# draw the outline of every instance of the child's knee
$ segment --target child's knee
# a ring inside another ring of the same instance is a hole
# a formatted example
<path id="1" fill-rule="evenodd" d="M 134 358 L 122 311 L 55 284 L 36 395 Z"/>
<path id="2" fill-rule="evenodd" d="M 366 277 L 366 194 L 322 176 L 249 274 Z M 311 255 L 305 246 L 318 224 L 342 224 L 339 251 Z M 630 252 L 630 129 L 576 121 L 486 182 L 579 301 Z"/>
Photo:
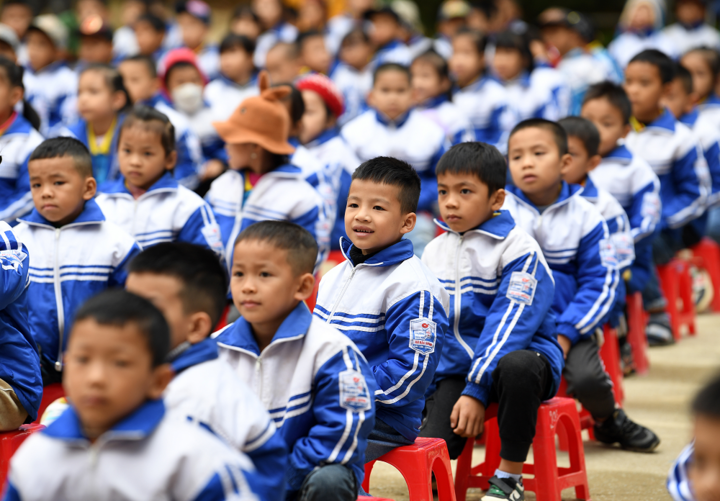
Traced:
<path id="1" fill-rule="evenodd" d="M 497 381 L 498 385 L 505 387 L 511 386 L 521 388 L 535 388 L 535 383 L 541 378 L 535 369 L 536 365 L 536 359 L 540 356 L 536 353 L 529 350 L 519 350 L 508 353 L 500 360 L 493 374 L 493 379 Z"/>
<path id="2" fill-rule="evenodd" d="M 355 475 L 350 469 L 343 465 L 335 464 L 321 466 L 306 477 L 298 497 L 298 501 L 319 501 L 329 499 L 336 499 L 340 501 L 356 501 L 358 488 L 357 488 Z"/>

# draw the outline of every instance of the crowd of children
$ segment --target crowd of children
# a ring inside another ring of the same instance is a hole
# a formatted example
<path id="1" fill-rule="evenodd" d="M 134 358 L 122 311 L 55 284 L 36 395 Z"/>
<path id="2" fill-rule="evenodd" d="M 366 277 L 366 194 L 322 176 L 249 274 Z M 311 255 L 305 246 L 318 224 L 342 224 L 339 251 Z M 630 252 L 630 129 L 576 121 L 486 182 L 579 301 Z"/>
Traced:
<path id="1" fill-rule="evenodd" d="M 29 1 L 8 0 L 0 8 L 0 323 L 0 431 L 39 420 L 44 386 L 62 384 L 67 398 L 54 403 L 42 421 L 48 427 L 30 437 L 11 462 L 5 500 L 69 498 L 166 499 L 357 500 L 366 464 L 421 437 L 443 438 L 453 459 L 483 430 L 487 406 L 496 403 L 502 458 L 483 500 L 524 500 L 523 467 L 534 438 L 539 406 L 560 392 L 579 401 L 592 417 L 595 441 L 635 452 L 652 452 L 661 442 L 653 431 L 631 420 L 619 404 L 599 354 L 605 324 L 618 329 L 626 371 L 632 371 L 625 308 L 626 294 L 640 293 L 649 316 L 646 333 L 651 344 L 672 344 L 674 335 L 656 269 L 707 236 L 720 239 L 720 34 L 705 21 L 705 0 L 677 0 L 674 24 L 664 28 L 664 6 L 649 0 L 629 0 L 608 50 L 597 44 L 591 19 L 579 12 L 550 7 L 530 26 L 512 0 L 476 4 L 447 0 L 440 6 L 436 39 L 423 36 L 416 4 L 399 0 L 381 6 L 370 0 L 346 0 L 345 11 L 331 18 L 323 0 L 305 0 L 293 11 L 278 0 L 258 0 L 237 8 L 219 45 L 211 41 L 212 8 L 202 0 L 179 1 L 172 16 L 160 0 L 123 1 L 122 25 L 113 30 L 109 6 L 102 0 L 78 0 L 74 13 L 38 15 Z M 668 488 L 675 499 L 705 501 L 719 497 L 717 380 L 700 393 L 694 404 L 696 438 L 672 470 Z"/>

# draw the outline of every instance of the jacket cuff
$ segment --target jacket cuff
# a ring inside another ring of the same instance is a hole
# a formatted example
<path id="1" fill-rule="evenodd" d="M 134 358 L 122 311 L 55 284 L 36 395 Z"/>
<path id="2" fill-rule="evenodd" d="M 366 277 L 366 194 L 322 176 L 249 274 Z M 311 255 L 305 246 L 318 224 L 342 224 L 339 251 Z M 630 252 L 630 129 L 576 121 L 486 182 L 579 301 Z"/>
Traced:
<path id="1" fill-rule="evenodd" d="M 461 395 L 469 396 L 478 400 L 487 408 L 488 404 L 490 389 L 484 386 L 479 385 L 472 382 L 467 382 L 464 390 Z"/>
<path id="2" fill-rule="evenodd" d="M 572 345 L 574 346 L 581 337 L 581 335 L 574 326 L 568 323 L 557 323 L 557 334 L 562 335 L 570 339 Z"/>

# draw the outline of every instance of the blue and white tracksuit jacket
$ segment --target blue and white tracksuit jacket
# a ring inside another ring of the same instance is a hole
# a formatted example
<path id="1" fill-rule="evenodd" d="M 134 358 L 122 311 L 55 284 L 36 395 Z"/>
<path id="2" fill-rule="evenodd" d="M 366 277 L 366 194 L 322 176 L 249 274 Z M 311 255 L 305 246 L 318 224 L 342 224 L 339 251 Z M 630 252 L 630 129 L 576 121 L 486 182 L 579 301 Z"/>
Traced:
<path id="1" fill-rule="evenodd" d="M 508 111 L 509 102 L 506 90 L 497 80 L 488 76 L 484 76 L 462 89 L 456 89 L 453 95 L 453 101 L 467 116 L 475 132 L 475 140 L 493 145 L 502 151 L 506 150 L 506 137 L 513 124 L 511 122 L 512 118 Z"/>
<path id="2" fill-rule="evenodd" d="M 29 309 L 28 314 L 32 334 L 44 358 L 60 372 L 62 365 L 62 354 L 65 350 L 72 327 L 76 310 L 89 298 L 110 287 L 122 287 L 127 276 L 126 265 L 141 250 L 132 236 L 115 224 L 107 221 L 95 200 L 86 201 L 83 211 L 73 222 L 57 228 L 35 210 L 27 216 L 19 220 L 21 224 L 16 227 L 16 233 L 28 247 L 31 256 L 30 263 Z"/>
<path id="3" fill-rule="evenodd" d="M 670 39 L 678 54 L 682 55 L 694 48 L 707 47 L 717 50 L 720 49 L 720 35 L 715 27 L 707 24 L 704 21 L 694 26 L 685 26 L 679 23 L 675 23 L 668 26 L 663 30 L 664 34 Z"/>
<path id="4" fill-rule="evenodd" d="M 395 40 L 377 49 L 370 63 L 370 67 L 374 70 L 382 64 L 391 63 L 399 64 L 404 66 L 408 66 L 412 63 L 413 55 L 409 47 L 404 43 L 398 40 Z"/>
<path id="5" fill-rule="evenodd" d="M 338 250 L 340 237 L 346 236 L 344 220 L 352 175 L 361 162 L 340 135 L 337 128 L 325 130 L 318 138 L 306 145 L 309 151 L 315 155 L 325 166 L 326 170 L 327 183 L 334 195 L 334 200 L 331 208 L 334 220 L 330 237 L 330 246 L 332 250 Z"/>
<path id="6" fill-rule="evenodd" d="M 696 499 L 692 489 L 688 474 L 689 466 L 693 459 L 694 451 L 694 442 L 689 444 L 684 448 L 671 468 L 666 483 L 666 487 L 670 495 L 674 501 L 695 501 Z"/>
<path id="7" fill-rule="evenodd" d="M 435 167 L 440 158 L 450 146 L 443 129 L 417 110 L 411 110 L 394 121 L 390 121 L 378 111 L 369 110 L 345 125 L 340 133 L 361 162 L 380 156 L 394 157 L 407 162 L 415 168 L 421 180 L 421 192 L 417 211 L 433 212 L 437 197 L 437 179 L 435 173 Z"/>
<path id="8" fill-rule="evenodd" d="M 185 501 L 235 500 L 256 501 L 260 499 L 253 491 L 251 485 L 254 469 L 247 456 L 233 450 L 206 430 L 181 420 L 165 417 L 165 407 L 161 399 L 145 403 L 92 443 L 86 438 L 76 410 L 71 406 L 56 420 L 45 429 L 30 435 L 11 460 L 8 485 L 3 500 L 8 501 L 37 501 L 51 499 L 91 500 L 96 499 L 134 500 L 143 499 Z"/>
<path id="9" fill-rule="evenodd" d="M 590 85 L 608 80 L 618 83 L 622 82 L 622 75 L 611 59 L 603 54 L 576 48 L 566 54 L 558 64 L 557 69 L 564 77 L 565 82 L 570 86 L 571 94 L 570 115 L 579 116 L 585 93 Z"/>
<path id="10" fill-rule="evenodd" d="M 280 22 L 275 26 L 261 34 L 257 39 L 256 44 L 256 48 L 253 56 L 253 60 L 255 67 L 261 69 L 265 67 L 266 57 L 269 50 L 279 42 L 292 43 L 296 41 L 298 34 L 297 28 L 291 24 L 286 22 Z"/>
<path id="11" fill-rule="evenodd" d="M 0 137 L 0 153 L 2 157 L 0 164 L 0 220 L 13 224 L 16 218 L 28 213 L 32 210 L 34 206 L 30 189 L 28 173 L 28 161 L 31 154 L 38 145 L 43 142 L 43 138 L 22 115 L 18 114 L 13 122 Z"/>
<path id="12" fill-rule="evenodd" d="M 166 389 L 163 397 L 169 415 L 176 416 L 208 429 L 235 449 L 246 454 L 254 464 L 256 472 L 253 476 L 253 485 L 264 501 L 280 501 L 285 499 L 284 473 L 287 468 L 287 449 L 282 436 L 278 433 L 269 415 L 256 395 L 225 361 L 219 359 L 216 339 L 209 338 L 189 346 L 170 361 L 176 375 Z"/>
<path id="13" fill-rule="evenodd" d="M 720 129 L 720 97 L 713 93 L 702 102 L 698 103 L 697 108 L 703 120 L 708 120 L 716 129 Z"/>
<path id="14" fill-rule="evenodd" d="M 462 142 L 475 141 L 475 132 L 470 122 L 466 113 L 455 103 L 451 101 L 446 94 L 441 94 L 420 104 L 417 108 L 423 115 L 432 120 L 443 129 L 450 144 L 454 145 Z"/>
<path id="15" fill-rule="evenodd" d="M 141 247 L 145 248 L 164 242 L 186 242 L 209 248 L 219 255 L 223 255 L 223 250 L 220 229 L 208 204 L 200 196 L 179 184 L 168 171 L 145 192 L 135 200 L 126 187 L 124 178 L 120 178 L 107 189 L 105 193 L 98 195 L 97 202 L 108 220 L 113 222 L 132 235 Z"/>
<path id="16" fill-rule="evenodd" d="M 372 88 L 373 84 L 373 73 L 369 63 L 366 68 L 360 71 L 340 61 L 339 61 L 332 70 L 329 75 L 337 87 L 339 91 L 343 94 L 345 107 L 344 113 L 338 118 L 338 124 L 342 126 L 369 109 L 366 101 L 366 97 Z"/>
<path id="17" fill-rule="evenodd" d="M 661 218 L 660 182 L 650 165 L 638 155 L 634 155 L 622 144 L 605 156 L 597 168 L 590 172 L 589 177 L 596 186 L 608 192 L 619 202 L 629 219 L 636 257 L 631 267 L 632 276 L 627 285 L 631 292 L 642 291 L 650 278 L 653 266 L 652 243 L 656 228 Z"/>
<path id="18" fill-rule="evenodd" d="M 620 68 L 625 69 L 632 58 L 636 55 L 645 50 L 654 49 L 661 51 L 670 57 L 676 59 L 684 53 L 678 52 L 677 47 L 664 31 L 654 31 L 647 33 L 640 33 L 628 31 L 617 36 L 608 46 L 608 51 Z"/>
<path id="19" fill-rule="evenodd" d="M 700 118 L 699 110 L 695 109 L 689 113 L 679 118 L 679 121 L 689 127 L 699 142 L 702 148 L 709 172 L 712 187 L 708 199 L 707 206 L 711 207 L 720 203 L 720 130 L 706 118 Z"/>
<path id="20" fill-rule="evenodd" d="M 7 223 L 0 221 L 0 378 L 11 386 L 17 396 L 20 403 L 28 414 L 28 422 L 36 421 L 43 391 L 40 362 L 35 341 L 32 337 L 28 317 L 29 258 L 27 249 Z"/>
<path id="21" fill-rule="evenodd" d="M 569 111 L 571 98 L 570 89 L 560 72 L 552 68 L 541 66 L 536 68 L 530 73 L 526 72 L 514 80 L 506 82 L 501 82 L 507 93 L 508 109 L 511 116 L 511 124 L 514 125 L 524 120 L 532 118 L 544 118 L 548 120 L 555 121 L 567 116 Z"/>
<path id="22" fill-rule="evenodd" d="M 560 196 L 557 201 L 548 207 L 541 213 L 516 186 L 506 186 L 507 194 L 503 208 L 510 211 L 517 224 L 538 242 L 552 271 L 555 282 L 555 295 L 552 309 L 556 316 L 558 334 L 569 338 L 573 345 L 582 338 L 589 338 L 601 325 L 615 302 L 616 288 L 620 278 L 615 250 L 612 244 L 606 224 L 598 210 L 581 196 L 582 187 L 563 182 Z"/>
<path id="23" fill-rule="evenodd" d="M 419 433 L 426 392 L 432 382 L 441 356 L 448 327 L 448 294 L 431 271 L 414 255 L 412 243 L 404 239 L 357 265 L 348 260 L 329 271 L 321 281 L 314 314 L 349 337 L 366 357 L 372 369 L 377 388 L 375 392 L 376 416 L 409 440 L 415 440 Z M 343 239 L 342 251 L 349 260 L 351 242 Z"/>
<path id="24" fill-rule="evenodd" d="M 463 394 L 478 399 L 487 407 L 493 381 L 492 374 L 500 359 L 510 352 L 527 349 L 543 354 L 550 363 L 554 380 L 553 396 L 559 383 L 564 364 L 562 351 L 557 341 L 555 319 L 551 309 L 555 289 L 552 274 L 537 243 L 523 230 L 517 226 L 509 212 L 501 211 L 475 229 L 459 234 L 451 230 L 443 223 L 438 223 L 446 232 L 429 243 L 421 259 L 437 277 L 450 295 L 449 329 L 435 378 L 436 382 L 450 376 L 465 375 L 468 379 Z"/>
<path id="25" fill-rule="evenodd" d="M 707 168 L 701 149 L 696 139 L 688 127 L 678 122 L 672 114 L 666 109 L 660 117 L 650 124 L 638 131 L 631 131 L 626 140 L 626 146 L 632 153 L 641 157 L 649 163 L 660 180 L 660 197 L 662 204 L 662 216 L 660 222 L 660 230 L 680 228 L 692 220 L 702 215 L 705 210 L 709 190 Z"/>
<path id="26" fill-rule="evenodd" d="M 269 413 L 290 452 L 289 465 L 285 472 L 288 492 L 293 493 L 299 490 L 306 476 L 320 466 L 331 464 L 341 464 L 351 469 L 360 484 L 364 476 L 364 457 L 368 436 L 374 426 L 375 406 L 372 396 L 376 386 L 369 364 L 358 349 L 346 336 L 311 315 L 304 303 L 299 303 L 277 330 L 270 345 L 260 352 L 248 322 L 241 318 L 221 332 L 217 339 L 221 359 L 230 365 L 236 372 L 256 393 Z"/>
<path id="27" fill-rule="evenodd" d="M 205 198 L 214 212 L 220 227 L 226 262 L 231 266 L 235 240 L 241 231 L 256 222 L 267 220 L 280 220 L 293 222 L 308 230 L 315 238 L 319 246 L 318 265 L 325 259 L 329 245 L 330 227 L 324 211 L 324 203 L 319 193 L 303 178 L 300 168 L 290 165 L 286 165 L 265 174 L 259 179 L 246 199 L 245 194 L 245 177 L 242 171 L 228 170 L 213 182 Z"/>
<path id="28" fill-rule="evenodd" d="M 247 84 L 243 85 L 238 84 L 219 73 L 218 78 L 207 84 L 204 89 L 204 99 L 210 107 L 213 113 L 215 120 L 222 121 L 227 120 L 234 111 L 246 98 L 259 95 L 259 89 L 256 75 Z"/>
<path id="29" fill-rule="evenodd" d="M 56 62 L 37 72 L 26 66 L 23 81 L 25 89 L 25 98 L 32 106 L 38 114 L 41 120 L 41 133 L 46 136 L 50 129 L 60 124 L 68 124 L 74 122 L 78 118 L 77 105 L 78 75 L 63 62 Z"/>

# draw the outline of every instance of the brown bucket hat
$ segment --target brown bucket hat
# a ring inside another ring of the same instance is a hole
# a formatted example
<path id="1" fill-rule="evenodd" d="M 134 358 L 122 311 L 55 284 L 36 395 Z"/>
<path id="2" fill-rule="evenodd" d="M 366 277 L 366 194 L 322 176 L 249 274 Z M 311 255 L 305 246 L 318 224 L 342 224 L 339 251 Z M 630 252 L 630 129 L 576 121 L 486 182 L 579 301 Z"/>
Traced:
<path id="1" fill-rule="evenodd" d="M 296 149 L 288 143 L 289 122 L 290 118 L 287 110 L 281 100 L 290 93 L 290 89 L 281 87 L 263 90 L 260 95 L 245 99 L 225 122 L 212 122 L 219 135 L 228 144 L 251 143 L 257 144 L 269 152 L 284 155 L 292 154 Z"/>

